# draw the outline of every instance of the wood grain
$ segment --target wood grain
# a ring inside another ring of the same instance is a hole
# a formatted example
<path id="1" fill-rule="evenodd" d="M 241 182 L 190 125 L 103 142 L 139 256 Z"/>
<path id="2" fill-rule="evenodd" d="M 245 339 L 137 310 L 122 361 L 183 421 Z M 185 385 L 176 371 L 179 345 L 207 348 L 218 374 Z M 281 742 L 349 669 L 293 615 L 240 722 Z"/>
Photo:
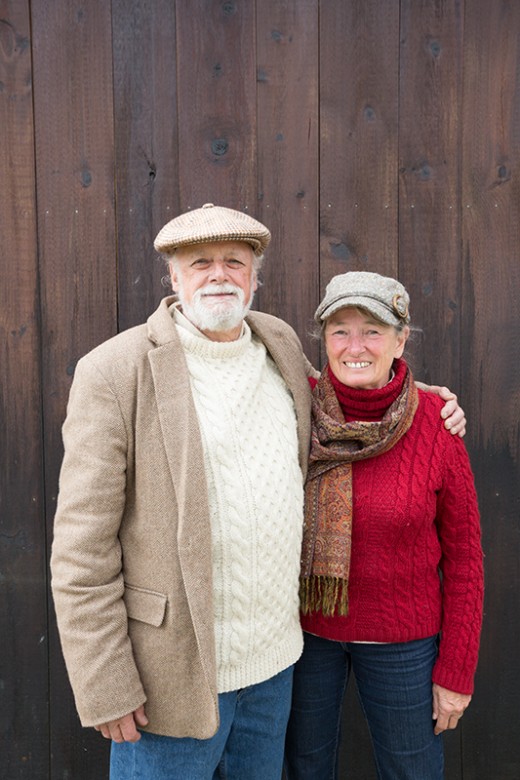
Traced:
<path id="1" fill-rule="evenodd" d="M 29 2 L 3 2 L 0 16 L 0 125 L 2 136 L 0 147 L 0 234 L 2 238 L 2 276 L 0 287 L 0 635 L 1 734 L 0 761 L 3 776 L 28 779 L 47 776 L 49 731 L 48 724 L 49 688 L 47 671 L 49 646 L 46 609 L 46 545 L 44 515 L 39 307 L 38 302 L 38 262 L 36 232 L 36 188 L 34 158 L 34 126 Z"/>

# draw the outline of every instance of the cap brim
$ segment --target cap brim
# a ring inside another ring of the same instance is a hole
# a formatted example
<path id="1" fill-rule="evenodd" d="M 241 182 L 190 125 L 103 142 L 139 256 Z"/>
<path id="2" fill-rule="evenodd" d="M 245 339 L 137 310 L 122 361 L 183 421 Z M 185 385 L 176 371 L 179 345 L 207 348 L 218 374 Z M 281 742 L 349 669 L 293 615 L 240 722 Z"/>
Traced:
<path id="1" fill-rule="evenodd" d="M 262 242 L 256 238 L 232 235 L 221 235 L 217 236 L 205 236 L 198 238 L 191 238 L 184 241 L 178 241 L 171 243 L 164 243 L 160 241 L 154 242 L 154 247 L 157 252 L 171 254 L 176 250 L 185 246 L 192 246 L 217 242 L 230 242 L 245 243 L 251 246 L 255 255 L 261 255 L 265 250 L 269 242 L 267 241 Z"/>
<path id="2" fill-rule="evenodd" d="M 394 315 L 389 310 L 384 304 L 380 303 L 374 299 L 358 295 L 348 296 L 343 296 L 331 302 L 324 307 L 319 306 L 315 314 L 315 320 L 320 324 L 325 320 L 329 318 L 336 312 L 343 308 L 352 307 L 359 307 L 373 314 L 376 318 L 389 325 L 395 326 L 399 324 L 400 320 Z"/>

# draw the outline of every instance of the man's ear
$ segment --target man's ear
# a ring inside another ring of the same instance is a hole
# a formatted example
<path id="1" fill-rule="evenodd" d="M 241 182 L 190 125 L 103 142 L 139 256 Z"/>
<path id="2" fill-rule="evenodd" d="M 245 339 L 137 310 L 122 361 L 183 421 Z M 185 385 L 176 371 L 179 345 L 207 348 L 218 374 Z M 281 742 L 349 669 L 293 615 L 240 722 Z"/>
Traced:
<path id="1" fill-rule="evenodd" d="M 168 263 L 168 268 L 170 276 L 172 288 L 174 292 L 178 292 L 179 287 L 179 283 L 177 270 L 174 261 L 170 260 Z"/>

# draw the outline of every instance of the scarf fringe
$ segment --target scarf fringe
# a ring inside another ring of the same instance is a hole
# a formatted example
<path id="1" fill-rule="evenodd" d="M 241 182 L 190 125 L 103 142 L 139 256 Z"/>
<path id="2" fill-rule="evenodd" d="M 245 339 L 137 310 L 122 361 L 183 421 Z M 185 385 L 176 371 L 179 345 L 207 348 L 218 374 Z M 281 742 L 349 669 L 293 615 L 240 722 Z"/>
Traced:
<path id="1" fill-rule="evenodd" d="M 335 615 L 348 616 L 348 589 L 346 581 L 338 577 L 312 575 L 308 577 L 300 577 L 300 605 L 301 611 L 304 615 L 318 611 L 328 617 Z"/>

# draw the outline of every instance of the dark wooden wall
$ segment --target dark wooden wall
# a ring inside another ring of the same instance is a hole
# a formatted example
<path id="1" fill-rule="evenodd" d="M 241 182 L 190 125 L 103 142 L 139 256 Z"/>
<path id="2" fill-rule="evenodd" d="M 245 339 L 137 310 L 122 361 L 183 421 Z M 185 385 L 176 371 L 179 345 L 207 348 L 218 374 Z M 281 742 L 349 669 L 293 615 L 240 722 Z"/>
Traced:
<path id="1" fill-rule="evenodd" d="M 306 336 L 311 316 L 329 277 L 340 271 L 366 269 L 399 276 L 412 295 L 414 322 L 422 328 L 412 356 L 417 375 L 456 389 L 470 418 L 467 438 L 480 494 L 486 562 L 486 613 L 476 694 L 460 728 L 447 739 L 448 780 L 517 780 L 520 776 L 520 517 L 519 443 L 520 395 L 520 225 L 520 2 L 511 0 L 118 0 L 0 0 L 0 415 L 0 775 L 6 779 L 106 779 L 107 746 L 97 734 L 79 727 L 61 658 L 48 591 L 47 565 L 62 450 L 60 428 L 76 360 L 113 333 L 144 320 L 164 293 L 161 265 L 151 246 L 156 231 L 175 214 L 209 201 L 246 210 L 269 225 L 274 234 L 257 306 L 287 319 L 297 329 L 313 361 L 319 362 L 318 346 Z M 352 691 L 346 706 L 343 778 L 374 778 L 365 729 Z"/>

